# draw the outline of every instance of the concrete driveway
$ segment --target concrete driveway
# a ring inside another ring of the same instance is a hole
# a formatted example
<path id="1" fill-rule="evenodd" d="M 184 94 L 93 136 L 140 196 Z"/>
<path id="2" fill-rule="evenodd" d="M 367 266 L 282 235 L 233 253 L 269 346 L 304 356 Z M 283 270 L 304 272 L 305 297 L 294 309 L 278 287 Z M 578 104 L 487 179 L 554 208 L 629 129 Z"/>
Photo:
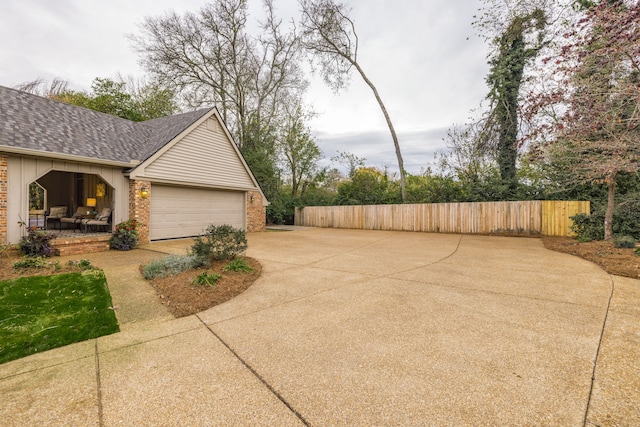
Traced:
<path id="1" fill-rule="evenodd" d="M 231 301 L 189 318 L 171 320 L 164 312 L 128 322 L 121 333 L 61 348 L 0 365 L 0 415 L 4 425 L 312 425 L 317 426 L 338 425 L 640 425 L 640 281 L 610 276 L 595 265 L 574 257 L 545 250 L 538 239 L 299 228 L 291 231 L 250 234 L 248 254 L 260 260 L 265 273 L 248 291 Z M 101 255 L 109 281 L 126 287 L 125 263 L 135 266 L 135 256 L 109 262 L 116 254 Z M 190 241 L 171 241 L 151 244 L 154 251 L 182 253 Z M 132 277 L 128 284 L 147 299 L 152 298 L 144 282 Z"/>

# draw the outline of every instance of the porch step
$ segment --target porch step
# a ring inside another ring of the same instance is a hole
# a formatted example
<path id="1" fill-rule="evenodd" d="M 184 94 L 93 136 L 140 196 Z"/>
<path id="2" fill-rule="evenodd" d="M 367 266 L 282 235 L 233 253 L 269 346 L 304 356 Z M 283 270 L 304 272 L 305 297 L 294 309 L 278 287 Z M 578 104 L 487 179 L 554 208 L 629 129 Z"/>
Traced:
<path id="1" fill-rule="evenodd" d="M 109 250 L 109 244 L 110 234 L 104 234 L 106 235 L 94 236 L 86 236 L 72 237 L 62 236 L 58 237 L 52 241 L 52 247 L 60 256 L 75 255 L 107 251 Z"/>

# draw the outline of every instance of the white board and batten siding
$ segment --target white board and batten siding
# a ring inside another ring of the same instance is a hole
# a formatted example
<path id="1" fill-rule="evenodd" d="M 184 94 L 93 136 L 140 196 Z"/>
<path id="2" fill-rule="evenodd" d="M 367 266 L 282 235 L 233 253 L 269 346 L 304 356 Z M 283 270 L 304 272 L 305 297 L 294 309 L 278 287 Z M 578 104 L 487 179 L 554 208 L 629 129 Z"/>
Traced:
<path id="1" fill-rule="evenodd" d="M 154 181 L 154 179 L 234 189 L 255 189 L 254 184 L 237 153 L 230 144 L 233 144 L 222 130 L 216 119 L 212 117 L 193 130 L 151 163 L 144 168 L 144 178 Z"/>

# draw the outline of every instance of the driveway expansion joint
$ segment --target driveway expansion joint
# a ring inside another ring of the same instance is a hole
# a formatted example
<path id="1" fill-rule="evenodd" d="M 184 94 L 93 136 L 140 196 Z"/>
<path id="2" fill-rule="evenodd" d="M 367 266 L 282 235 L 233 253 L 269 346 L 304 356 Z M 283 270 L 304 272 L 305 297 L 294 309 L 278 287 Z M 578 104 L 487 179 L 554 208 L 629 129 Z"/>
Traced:
<path id="1" fill-rule="evenodd" d="M 312 426 L 309 422 L 270 384 L 247 362 L 225 341 L 208 325 L 196 314 L 196 316 L 204 326 L 208 329 L 210 333 L 226 347 L 236 359 L 252 373 L 267 389 L 291 411 L 305 426 Z"/>
<path id="2" fill-rule="evenodd" d="M 601 330 L 594 360 L 589 392 L 588 398 L 585 411 L 583 425 L 585 427 L 589 424 L 588 417 L 592 399 L 596 377 L 596 372 L 598 364 L 598 360 L 600 353 L 607 322 L 608 317 L 615 288 L 615 283 L 612 276 L 608 274 L 610 281 L 611 285 L 610 292 Z"/>
<path id="3" fill-rule="evenodd" d="M 98 422 L 99 426 L 104 426 L 104 418 L 102 392 L 101 378 L 100 373 L 100 364 L 98 346 L 98 340 L 95 340 L 95 348 L 94 346 L 95 354 L 95 358 L 96 380 L 97 400 L 98 412 Z"/>

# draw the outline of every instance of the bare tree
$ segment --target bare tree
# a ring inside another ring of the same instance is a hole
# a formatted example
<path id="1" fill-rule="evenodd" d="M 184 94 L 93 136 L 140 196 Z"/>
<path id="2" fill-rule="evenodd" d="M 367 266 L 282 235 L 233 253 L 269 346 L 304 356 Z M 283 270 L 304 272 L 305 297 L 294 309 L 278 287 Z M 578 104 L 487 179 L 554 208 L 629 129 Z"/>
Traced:
<path id="1" fill-rule="evenodd" d="M 218 0 L 205 6 L 196 13 L 187 12 L 182 17 L 174 12 L 159 17 L 147 17 L 141 25 L 142 35 L 131 37 L 135 48 L 142 56 L 141 63 L 156 81 L 181 94 L 190 108 L 217 104 L 225 121 L 237 138 L 237 142 L 241 147 L 257 124 L 262 130 L 275 126 L 283 107 L 289 97 L 299 97 L 306 87 L 307 83 L 299 67 L 299 43 L 295 32 L 282 32 L 280 21 L 275 17 L 272 0 L 264 0 L 266 17 L 261 24 L 262 35 L 254 38 L 246 32 L 248 16 L 246 0 Z"/>
<path id="2" fill-rule="evenodd" d="M 287 117 L 277 144 L 280 154 L 283 171 L 287 174 L 291 181 L 291 196 L 302 196 L 309 187 L 317 183 L 324 175 L 326 168 L 321 168 L 318 163 L 322 158 L 322 152 L 315 142 L 310 130 L 305 123 L 312 116 L 299 102 L 287 106 Z"/>
<path id="3" fill-rule="evenodd" d="M 52 98 L 66 92 L 69 92 L 69 82 L 55 77 L 50 83 L 41 78 L 39 78 L 32 81 L 24 82 L 15 86 L 15 89 L 44 97 Z"/>
<path id="4" fill-rule="evenodd" d="M 319 65 L 325 82 L 336 91 L 345 87 L 349 79 L 351 69 L 355 68 L 367 85 L 371 88 L 387 122 L 393 141 L 399 167 L 402 201 L 405 202 L 405 172 L 399 142 L 388 112 L 375 86 L 367 76 L 358 61 L 358 46 L 359 42 L 354 23 L 348 16 L 348 11 L 345 5 L 331 0 L 298 0 L 302 10 L 301 30 L 302 44 L 307 50 L 313 54 L 313 61 Z"/>
<path id="5" fill-rule="evenodd" d="M 331 157 L 331 161 L 339 164 L 346 168 L 348 177 L 351 178 L 353 177 L 358 168 L 365 166 L 366 158 L 358 156 L 352 153 L 345 151 L 346 152 L 337 151 L 338 155 Z"/>

